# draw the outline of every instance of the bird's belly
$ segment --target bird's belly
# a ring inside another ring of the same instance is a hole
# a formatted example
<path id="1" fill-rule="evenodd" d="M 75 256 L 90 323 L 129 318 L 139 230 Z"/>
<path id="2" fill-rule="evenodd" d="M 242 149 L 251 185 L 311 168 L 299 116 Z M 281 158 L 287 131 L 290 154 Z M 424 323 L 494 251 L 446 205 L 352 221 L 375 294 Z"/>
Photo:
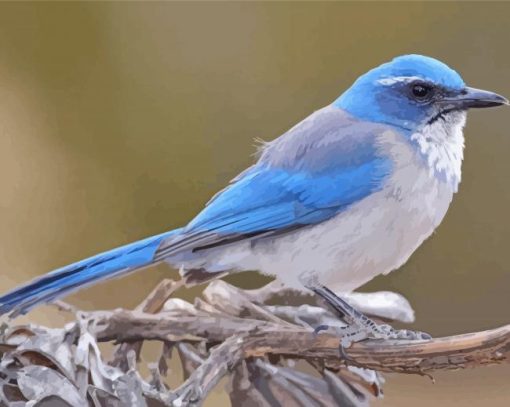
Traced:
<path id="1" fill-rule="evenodd" d="M 274 275 L 287 285 L 299 289 L 310 283 L 319 282 L 338 291 L 351 291 L 380 274 L 386 274 L 402 265 L 424 240 L 431 235 L 444 216 L 454 193 L 452 188 L 419 168 L 409 169 L 405 172 L 397 173 L 384 189 L 351 206 L 335 217 L 321 224 L 304 228 L 298 231 L 275 238 L 269 238 L 233 247 L 219 261 L 234 268 L 247 270 L 256 269 L 266 274 Z"/>

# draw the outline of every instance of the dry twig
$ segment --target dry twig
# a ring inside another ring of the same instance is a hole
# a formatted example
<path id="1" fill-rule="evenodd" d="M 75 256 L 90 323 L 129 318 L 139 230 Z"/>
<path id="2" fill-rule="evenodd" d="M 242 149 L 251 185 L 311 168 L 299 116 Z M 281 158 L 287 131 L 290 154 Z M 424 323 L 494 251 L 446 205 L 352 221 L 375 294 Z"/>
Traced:
<path id="1" fill-rule="evenodd" d="M 274 305 L 275 301 L 283 299 L 281 288 L 275 282 L 257 290 L 241 290 L 222 281 L 215 281 L 204 290 L 203 297 L 192 304 L 171 296 L 181 284 L 166 279 L 134 310 L 100 311 L 85 313 L 66 307 L 77 315 L 77 321 L 61 329 L 51 329 L 33 326 L 15 326 L 4 329 L 0 339 L 0 405 L 10 406 L 40 405 L 101 406 L 106 405 L 125 406 L 138 405 L 178 406 L 199 405 L 224 376 L 230 376 L 229 395 L 234 406 L 244 402 L 259 406 L 285 405 L 290 406 L 367 406 L 371 398 L 380 395 L 383 381 L 379 372 L 429 374 L 435 370 L 454 369 L 501 363 L 510 357 L 510 325 L 492 330 L 425 341 L 383 340 L 370 340 L 357 343 L 346 351 L 348 360 L 342 360 L 339 351 L 340 338 L 333 332 L 314 334 L 312 327 L 324 324 L 343 326 L 330 312 L 313 302 L 307 305 L 285 305 Z M 413 310 L 404 298 L 394 293 L 351 294 L 347 300 L 378 318 L 408 322 L 414 319 Z M 156 340 L 164 343 L 161 358 L 148 366 L 152 376 L 146 380 L 140 376 L 136 362 L 144 340 Z M 184 372 L 184 382 L 176 389 L 170 389 L 165 383 L 168 359 L 175 347 Z M 113 361 L 108 364 L 104 362 L 97 343 L 111 341 L 118 343 Z M 306 299 L 294 294 L 290 304 Z"/>

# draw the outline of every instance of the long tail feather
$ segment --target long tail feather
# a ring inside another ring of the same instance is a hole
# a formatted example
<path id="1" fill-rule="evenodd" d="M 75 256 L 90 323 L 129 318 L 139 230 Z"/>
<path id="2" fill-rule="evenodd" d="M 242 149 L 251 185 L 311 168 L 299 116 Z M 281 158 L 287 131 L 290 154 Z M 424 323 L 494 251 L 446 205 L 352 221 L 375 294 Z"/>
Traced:
<path id="1" fill-rule="evenodd" d="M 33 280 L 11 291 L 0 297 L 0 314 L 10 313 L 11 317 L 23 314 L 39 304 L 46 303 L 66 295 L 81 288 L 88 286 L 103 280 L 121 276 L 151 264 L 154 262 L 154 255 L 162 240 L 180 231 L 176 230 L 155 236 L 108 251 L 58 269 Z"/>

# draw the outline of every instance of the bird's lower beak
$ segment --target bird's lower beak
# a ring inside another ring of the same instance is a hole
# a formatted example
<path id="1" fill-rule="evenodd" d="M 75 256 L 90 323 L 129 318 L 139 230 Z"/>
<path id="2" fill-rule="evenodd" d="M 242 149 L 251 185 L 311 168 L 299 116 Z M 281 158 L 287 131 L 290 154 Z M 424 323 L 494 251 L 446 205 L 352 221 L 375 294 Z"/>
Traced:
<path id="1" fill-rule="evenodd" d="M 509 101 L 504 97 L 493 92 L 467 87 L 457 95 L 444 98 L 441 102 L 446 110 L 465 110 L 471 108 L 483 108 L 494 107 L 504 105 L 508 105 Z"/>

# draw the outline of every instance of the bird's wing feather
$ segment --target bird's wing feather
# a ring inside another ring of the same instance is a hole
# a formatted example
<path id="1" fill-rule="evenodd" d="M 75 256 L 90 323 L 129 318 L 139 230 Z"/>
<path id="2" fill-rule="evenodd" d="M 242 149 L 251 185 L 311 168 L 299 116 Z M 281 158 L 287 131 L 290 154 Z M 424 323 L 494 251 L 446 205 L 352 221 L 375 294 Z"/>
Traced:
<path id="1" fill-rule="evenodd" d="M 158 251 L 157 258 L 163 258 L 188 250 L 195 251 L 254 237 L 282 232 L 325 221 L 354 203 L 362 199 L 380 188 L 391 168 L 391 161 L 379 153 L 375 145 L 375 129 L 347 119 L 341 110 L 328 108 L 317 112 L 278 139 L 266 146 L 258 162 L 235 179 L 229 186 L 214 197 L 197 217 L 191 221 L 179 236 L 164 241 Z"/>

